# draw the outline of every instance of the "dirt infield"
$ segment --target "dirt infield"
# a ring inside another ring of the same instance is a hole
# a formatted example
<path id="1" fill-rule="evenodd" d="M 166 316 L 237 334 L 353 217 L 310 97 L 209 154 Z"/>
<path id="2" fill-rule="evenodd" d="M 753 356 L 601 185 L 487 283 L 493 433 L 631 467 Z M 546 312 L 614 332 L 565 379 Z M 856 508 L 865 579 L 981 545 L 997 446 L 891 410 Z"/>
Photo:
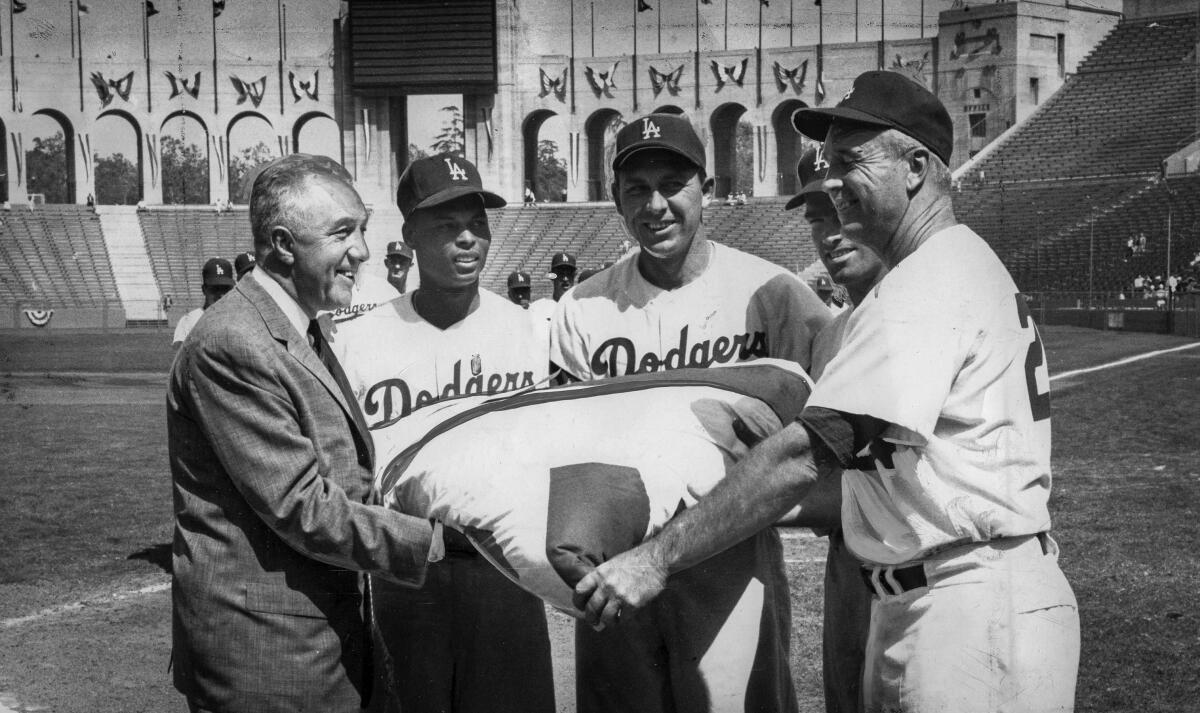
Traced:
<path id="1" fill-rule="evenodd" d="M 186 709 L 167 673 L 170 633 L 169 592 L 170 494 L 163 413 L 164 376 L 172 354 L 163 332 L 147 332 L 126 342 L 104 333 L 4 341 L 0 351 L 0 533 L 0 712 L 46 710 L 74 713 L 181 712 Z M 1200 580 L 1192 560 L 1200 535 L 1200 450 L 1194 438 L 1195 410 L 1200 401 L 1200 350 L 1190 349 L 1069 379 L 1069 388 L 1053 387 L 1055 489 L 1051 504 L 1065 569 L 1078 595 L 1084 629 L 1078 711 L 1190 711 L 1200 699 L 1200 618 L 1192 602 Z M 819 685 L 820 580 L 825 544 L 805 533 L 793 533 L 785 541 L 793 598 L 793 668 L 804 713 L 823 711 Z M 1067 372 L 1185 343 L 1175 338 L 1052 328 L 1045 335 L 1053 374 Z M 557 612 L 552 618 L 561 710 L 572 711 L 569 619 Z"/>

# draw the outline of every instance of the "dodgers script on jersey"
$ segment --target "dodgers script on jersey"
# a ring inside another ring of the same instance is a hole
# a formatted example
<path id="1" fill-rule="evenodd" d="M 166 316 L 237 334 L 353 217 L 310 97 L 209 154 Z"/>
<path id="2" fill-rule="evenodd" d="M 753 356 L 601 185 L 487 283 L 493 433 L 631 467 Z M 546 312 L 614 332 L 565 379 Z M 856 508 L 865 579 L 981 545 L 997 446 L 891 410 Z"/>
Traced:
<path id="1" fill-rule="evenodd" d="M 580 380 L 743 362 L 767 356 L 795 361 L 806 370 L 810 367 L 812 338 L 830 319 L 828 311 L 813 292 L 795 276 L 770 262 L 711 241 L 710 263 L 704 273 L 691 282 L 673 290 L 664 290 L 646 281 L 637 268 L 637 250 L 632 251 L 616 264 L 563 295 L 551 327 L 551 360 Z"/>
<path id="2" fill-rule="evenodd" d="M 334 322 L 339 322 L 351 319 L 393 299 L 399 296 L 399 292 L 385 279 L 371 275 L 360 269 L 356 277 L 352 291 L 351 304 L 346 307 L 339 308 L 329 313 Z"/>
<path id="3" fill-rule="evenodd" d="M 1049 529 L 1050 452 L 1049 383 L 1042 345 L 1023 297 L 990 247 L 970 229 L 961 225 L 939 232 L 892 269 L 849 318 L 842 347 L 824 370 L 808 405 L 875 417 L 890 424 L 871 449 L 878 469 L 844 478 L 842 519 L 848 547 L 864 561 L 884 565 L 908 562 L 951 544 L 1035 534 Z"/>
<path id="4" fill-rule="evenodd" d="M 337 324 L 330 340 L 371 430 L 388 426 L 416 410 L 444 399 L 507 392 L 541 385 L 548 377 L 548 349 L 544 332 L 536 332 L 525 310 L 491 293 L 481 290 L 478 308 L 462 320 L 442 331 L 422 318 L 412 307 L 413 292 L 402 296 L 348 321 Z"/>

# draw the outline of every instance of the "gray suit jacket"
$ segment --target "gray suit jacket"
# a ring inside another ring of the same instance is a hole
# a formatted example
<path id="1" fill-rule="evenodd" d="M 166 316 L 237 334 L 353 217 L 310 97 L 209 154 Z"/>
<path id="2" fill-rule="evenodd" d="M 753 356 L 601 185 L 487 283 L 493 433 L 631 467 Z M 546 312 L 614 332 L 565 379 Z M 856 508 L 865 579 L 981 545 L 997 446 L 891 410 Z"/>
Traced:
<path id="1" fill-rule="evenodd" d="M 430 523 L 373 505 L 371 437 L 356 427 L 349 405 L 327 369 L 261 285 L 246 279 L 206 312 L 177 354 L 170 376 L 167 400 L 169 445 L 175 516 L 173 552 L 173 663 L 176 688 L 214 711 L 337 711 L 358 709 L 363 682 L 364 624 L 360 571 L 368 571 L 413 584 L 422 582 L 432 529 Z"/>

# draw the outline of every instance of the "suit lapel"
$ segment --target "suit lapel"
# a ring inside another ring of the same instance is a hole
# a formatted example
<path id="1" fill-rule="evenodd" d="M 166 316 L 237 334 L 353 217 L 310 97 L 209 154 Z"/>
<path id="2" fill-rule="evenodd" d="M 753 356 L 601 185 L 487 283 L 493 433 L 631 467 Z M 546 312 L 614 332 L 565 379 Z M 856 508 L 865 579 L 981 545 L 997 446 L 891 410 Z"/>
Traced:
<path id="1" fill-rule="evenodd" d="M 278 341 L 284 345 L 289 355 L 296 360 L 319 381 L 338 403 L 367 449 L 373 469 L 374 463 L 374 452 L 372 438 L 355 404 L 348 403 L 344 394 L 334 378 L 308 343 L 307 335 L 299 333 L 272 297 L 256 281 L 245 280 L 238 282 L 236 287 L 260 314 L 269 333 Z"/>

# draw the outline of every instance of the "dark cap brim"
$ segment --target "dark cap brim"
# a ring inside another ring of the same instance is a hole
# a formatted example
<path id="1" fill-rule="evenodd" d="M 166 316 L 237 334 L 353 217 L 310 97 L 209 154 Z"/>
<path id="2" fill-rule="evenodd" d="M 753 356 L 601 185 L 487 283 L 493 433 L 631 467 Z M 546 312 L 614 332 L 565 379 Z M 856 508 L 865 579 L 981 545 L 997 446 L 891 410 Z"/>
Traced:
<path id="1" fill-rule="evenodd" d="M 824 179 L 816 179 L 803 186 L 800 191 L 785 204 L 784 210 L 791 210 L 805 203 L 807 195 L 824 192 L 823 187 Z"/>
<path id="2" fill-rule="evenodd" d="M 456 199 L 468 195 L 479 195 L 483 202 L 485 208 L 500 208 L 507 205 L 506 200 L 494 193 L 469 186 L 458 186 L 445 189 L 427 197 L 411 209 L 408 215 L 418 210 L 430 208 Z"/>
<path id="3" fill-rule="evenodd" d="M 612 163 L 613 170 L 619 170 L 630 157 L 637 153 L 648 150 L 663 150 L 680 156 L 687 160 L 698 168 L 704 170 L 704 157 L 698 157 L 690 155 L 675 145 L 664 142 L 649 141 L 640 142 L 636 145 L 628 147 L 615 156 Z"/>
<path id="4" fill-rule="evenodd" d="M 797 131 L 809 138 L 818 141 L 824 141 L 830 127 L 834 121 L 839 120 L 849 121 L 860 124 L 884 128 L 895 127 L 892 122 L 886 121 L 865 112 L 851 108 L 843 107 L 831 108 L 802 108 L 793 113 L 792 122 Z"/>
<path id="5" fill-rule="evenodd" d="M 203 286 L 232 287 L 236 284 L 236 280 L 231 276 L 222 276 L 203 281 Z"/>

